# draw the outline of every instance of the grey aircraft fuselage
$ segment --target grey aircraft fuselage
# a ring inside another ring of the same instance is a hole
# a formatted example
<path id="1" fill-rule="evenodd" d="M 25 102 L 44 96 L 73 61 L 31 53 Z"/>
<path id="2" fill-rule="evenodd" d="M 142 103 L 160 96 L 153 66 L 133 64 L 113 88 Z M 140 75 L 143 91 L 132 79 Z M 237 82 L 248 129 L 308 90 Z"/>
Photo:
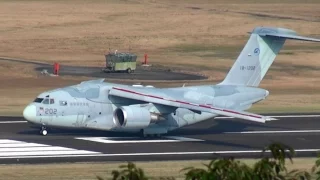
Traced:
<path id="1" fill-rule="evenodd" d="M 24 114 L 25 118 L 31 122 L 38 125 L 47 127 L 76 128 L 86 128 L 113 131 L 123 131 L 138 132 L 142 129 L 132 128 L 122 128 L 117 125 L 114 118 L 114 111 L 119 107 L 133 104 L 131 100 L 109 96 L 108 92 L 114 87 L 133 87 L 123 85 L 101 82 L 94 82 L 81 84 L 74 86 L 70 86 L 42 93 L 27 107 L 29 107 Z M 165 93 L 173 95 L 179 99 L 184 99 L 189 102 L 200 104 L 214 105 L 220 107 L 235 108 L 241 110 L 250 108 L 252 104 L 264 99 L 270 93 L 266 90 L 254 87 L 246 87 L 227 85 L 209 85 L 207 86 L 198 86 L 160 89 Z M 215 117 L 218 114 L 207 113 L 203 112 L 200 114 L 184 108 L 177 108 L 174 112 L 164 115 L 166 120 L 149 126 L 144 129 L 145 132 L 157 132 L 158 135 L 166 132 L 183 126 L 192 124 Z M 137 104 L 137 106 L 142 106 L 152 112 L 157 111 L 155 106 L 151 103 Z M 135 89 L 148 88 L 148 90 L 159 90 L 158 88 L 146 87 L 134 87 Z"/>

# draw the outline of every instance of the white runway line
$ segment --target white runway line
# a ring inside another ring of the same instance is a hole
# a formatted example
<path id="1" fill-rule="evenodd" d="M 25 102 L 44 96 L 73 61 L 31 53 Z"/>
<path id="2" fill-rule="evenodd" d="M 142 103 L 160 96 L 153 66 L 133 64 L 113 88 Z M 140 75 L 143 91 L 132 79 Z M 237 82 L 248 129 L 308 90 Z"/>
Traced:
<path id="1" fill-rule="evenodd" d="M 66 147 L 52 146 L 48 146 L 46 147 L 27 147 L 11 148 L 0 148 L 0 152 L 19 152 L 36 151 L 65 151 L 74 150 L 76 149 L 64 148 Z"/>
<path id="2" fill-rule="evenodd" d="M 173 136 L 165 136 L 165 138 L 169 138 L 179 140 L 182 142 L 195 141 L 204 141 L 204 140 L 192 138 L 183 137 Z"/>
<path id="3" fill-rule="evenodd" d="M 37 156 L 49 156 L 70 155 L 78 155 L 97 154 L 102 154 L 99 152 L 89 151 L 85 150 L 81 150 L 70 148 L 57 146 L 45 145 L 47 144 L 32 143 L 21 141 L 6 139 L 0 139 L 0 160 L 1 158 L 12 157 L 18 157 L 16 158 L 23 157 L 27 157 L 31 158 Z"/>
<path id="4" fill-rule="evenodd" d="M 21 123 L 27 123 L 27 121 L 0 121 L 0 124 L 8 124 Z"/>
<path id="5" fill-rule="evenodd" d="M 0 139 L 0 144 L 6 144 L 11 143 L 15 144 L 20 143 L 26 143 L 24 142 L 19 141 L 4 139 Z"/>
<path id="6" fill-rule="evenodd" d="M 320 115 L 281 115 L 277 116 L 269 116 L 267 117 L 278 118 L 304 118 L 302 117 L 309 118 L 316 118 L 320 117 Z M 234 117 L 216 117 L 213 119 L 234 119 Z"/>
<path id="7" fill-rule="evenodd" d="M 82 137 L 74 138 L 80 140 L 84 140 L 96 142 L 105 143 L 109 144 L 114 143 L 114 144 L 118 143 L 159 143 L 178 142 L 199 141 L 203 141 L 205 140 L 190 138 L 173 136 L 165 136 L 162 138 L 170 138 L 168 139 L 136 139 L 139 137 Z"/>
<path id="8" fill-rule="evenodd" d="M 126 153 L 120 154 L 122 153 L 116 154 L 82 154 L 76 155 L 78 154 L 62 155 L 48 155 L 28 156 L 8 156 L 0 157 L 0 159 L 21 158 L 61 158 L 66 157 L 64 158 L 79 157 L 111 157 L 132 156 L 158 156 L 179 155 L 197 155 L 218 154 L 254 154 L 263 152 L 260 150 L 242 150 L 240 151 L 214 151 L 194 152 L 170 152 L 150 153 Z M 299 152 L 316 152 L 320 151 L 320 149 L 297 149 L 294 151 Z M 267 151 L 265 152 L 269 152 L 271 151 Z"/>
<path id="9" fill-rule="evenodd" d="M 68 150 L 66 151 L 37 151 L 19 152 L 0 152 L 0 158 L 6 156 L 31 156 L 48 155 L 69 155 L 86 154 L 95 154 L 99 152 L 95 152 L 83 150 Z"/>
<path id="10" fill-rule="evenodd" d="M 250 131 L 234 132 L 225 132 L 223 133 L 230 134 L 266 134 L 281 133 L 316 133 L 320 132 L 320 130 L 289 130 L 285 131 L 287 130 L 279 131 L 281 130 L 277 131 L 273 130 L 274 131 Z"/>
<path id="11" fill-rule="evenodd" d="M 8 148 L 12 147 L 12 148 L 27 147 L 48 147 L 49 145 L 42 144 L 32 143 L 10 143 L 6 144 L 0 144 L 0 149 L 3 148 Z"/>

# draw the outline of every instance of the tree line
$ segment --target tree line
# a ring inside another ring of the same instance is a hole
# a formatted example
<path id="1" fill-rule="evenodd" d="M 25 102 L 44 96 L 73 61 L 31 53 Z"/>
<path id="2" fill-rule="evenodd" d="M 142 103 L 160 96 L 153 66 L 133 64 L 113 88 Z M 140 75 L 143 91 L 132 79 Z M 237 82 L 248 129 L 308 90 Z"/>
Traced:
<path id="1" fill-rule="evenodd" d="M 185 180 L 309 180 L 313 179 L 320 180 L 320 154 L 311 170 L 309 171 L 296 169 L 289 171 L 286 167 L 286 162 L 289 161 L 293 163 L 293 158 L 295 155 L 295 150 L 289 146 L 281 143 L 273 143 L 262 149 L 262 156 L 252 167 L 232 157 L 224 157 L 212 159 L 208 164 L 204 164 L 203 168 L 188 167 L 181 170 L 184 174 Z M 152 179 L 167 180 L 174 180 L 174 177 L 165 177 L 151 178 L 146 175 L 143 169 L 140 168 L 131 162 L 126 163 L 128 164 L 120 165 L 118 169 L 111 172 L 111 180 L 148 180 Z M 97 180 L 105 180 L 101 177 L 97 176 Z"/>

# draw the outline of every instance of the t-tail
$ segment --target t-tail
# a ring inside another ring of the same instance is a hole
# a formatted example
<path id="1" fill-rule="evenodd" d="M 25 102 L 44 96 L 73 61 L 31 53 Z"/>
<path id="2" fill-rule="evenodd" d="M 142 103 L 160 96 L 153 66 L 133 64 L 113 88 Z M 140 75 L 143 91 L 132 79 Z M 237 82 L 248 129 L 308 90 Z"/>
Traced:
<path id="1" fill-rule="evenodd" d="M 224 85 L 235 85 L 250 86 L 257 87 L 260 83 L 263 78 L 274 61 L 276 56 L 285 43 L 286 39 L 298 40 L 307 41 L 320 42 L 320 39 L 317 39 L 299 36 L 297 34 L 295 31 L 289 29 L 268 27 L 256 27 L 251 33 L 249 40 L 240 54 L 232 67 L 224 80 L 219 84 Z"/>

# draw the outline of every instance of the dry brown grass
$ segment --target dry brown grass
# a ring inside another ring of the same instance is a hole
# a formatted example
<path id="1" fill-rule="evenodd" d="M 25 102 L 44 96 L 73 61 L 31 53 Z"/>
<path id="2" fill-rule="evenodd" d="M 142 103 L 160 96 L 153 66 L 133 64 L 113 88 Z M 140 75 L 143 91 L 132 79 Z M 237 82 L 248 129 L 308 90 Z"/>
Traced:
<path id="1" fill-rule="evenodd" d="M 109 0 L 105 1 L 99 0 L 86 1 L 82 0 L 56 1 L 16 1 L 0 0 L 0 56 L 43 61 L 51 63 L 57 61 L 63 64 L 80 64 L 90 66 L 104 66 L 104 54 L 109 48 L 127 51 L 129 47 L 142 60 L 143 53 L 148 52 L 151 64 L 158 64 L 182 68 L 188 71 L 195 71 L 210 76 L 209 80 L 197 82 L 188 81 L 189 85 L 215 83 L 223 79 L 249 37 L 246 33 L 256 26 L 279 26 L 293 29 L 304 35 L 319 37 L 319 15 L 320 3 L 316 0 L 303 1 L 299 0 L 267 1 L 245 0 L 240 2 L 236 0 L 223 1 L 219 0 L 179 0 L 175 1 L 165 0 L 160 1 L 152 0 L 130 0 L 125 1 Z M 276 103 L 280 105 L 272 108 L 288 109 L 292 107 L 309 107 L 313 110 L 320 110 L 316 98 L 320 93 L 320 44 L 288 41 L 262 83 L 262 87 L 270 90 L 271 94 L 270 99 L 258 105 L 257 109 L 267 108 L 271 104 Z M 0 65 L 0 92 L 0 114 L 21 114 L 22 107 L 33 99 L 35 95 L 45 90 L 79 82 L 91 78 L 77 77 L 42 78 L 32 71 L 34 66 L 2 61 Z M 162 87 L 180 85 L 186 82 L 147 82 Z"/>
<path id="2" fill-rule="evenodd" d="M 6 180 L 12 180 L 29 179 L 31 176 L 33 180 L 47 179 L 54 180 L 70 179 L 85 180 L 95 180 L 97 175 L 106 178 L 110 177 L 111 171 L 117 169 L 120 164 L 126 164 L 124 163 L 74 163 L 72 164 L 67 164 L 25 165 L 14 165 L 8 166 L 6 165 L 0 166 L 0 173 L 1 177 L 6 177 Z M 166 161 L 164 162 L 137 162 L 136 165 L 141 168 L 143 168 L 148 176 L 155 177 L 166 177 L 171 176 L 177 179 L 184 179 L 184 173 L 179 171 L 182 169 L 191 166 L 204 168 L 203 163 L 208 163 L 208 161 Z M 310 170 L 314 164 L 316 158 L 295 158 L 293 164 L 288 163 L 287 167 L 288 170 L 297 169 L 306 170 Z M 252 165 L 257 161 L 252 159 L 250 160 L 241 160 L 248 165 Z"/>

